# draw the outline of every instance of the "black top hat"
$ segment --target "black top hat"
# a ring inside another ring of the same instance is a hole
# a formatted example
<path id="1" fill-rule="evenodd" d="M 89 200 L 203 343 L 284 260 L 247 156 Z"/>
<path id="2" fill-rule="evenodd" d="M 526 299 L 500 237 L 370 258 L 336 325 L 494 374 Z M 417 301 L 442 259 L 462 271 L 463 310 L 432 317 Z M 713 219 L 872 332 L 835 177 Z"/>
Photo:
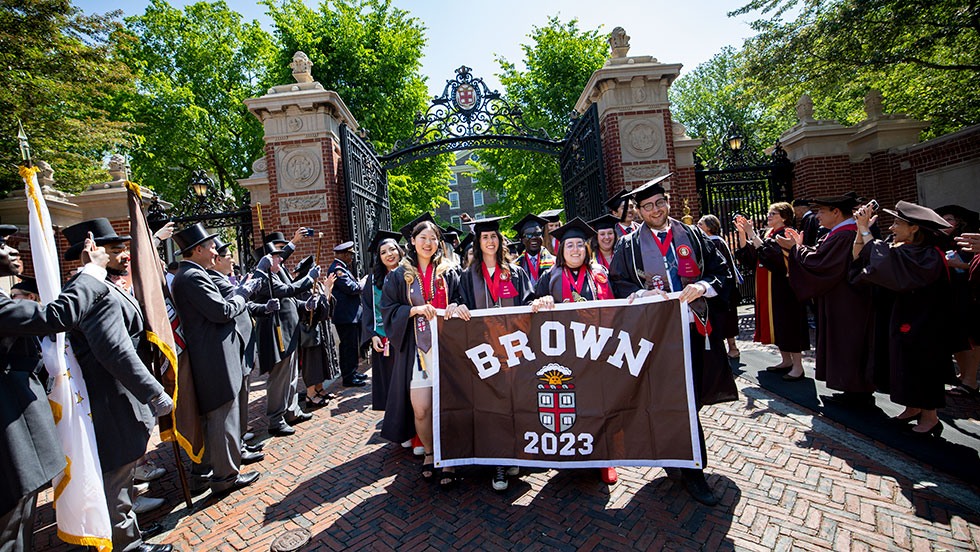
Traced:
<path id="1" fill-rule="evenodd" d="M 223 250 L 227 250 L 231 244 L 224 242 L 218 235 L 214 239 L 216 251 L 223 256 Z"/>
<path id="2" fill-rule="evenodd" d="M 20 276 L 21 281 L 11 286 L 11 289 L 17 289 L 21 290 L 38 295 L 39 293 L 36 279 L 30 277 L 24 276 Z"/>
<path id="3" fill-rule="evenodd" d="M 293 272 L 294 272 L 295 278 L 298 279 L 305 277 L 309 271 L 312 267 L 314 262 L 314 258 L 311 254 L 300 261 L 297 265 Z"/>
<path id="4" fill-rule="evenodd" d="M 562 226 L 552 231 L 552 236 L 561 241 L 571 238 L 580 238 L 586 240 L 596 236 L 596 231 L 587 223 L 578 217 L 576 217 Z"/>
<path id="5" fill-rule="evenodd" d="M 597 231 L 607 229 L 613 229 L 620 220 L 616 217 L 609 214 L 606 214 L 588 222 L 589 225 Z"/>
<path id="6" fill-rule="evenodd" d="M 266 255 L 280 255 L 284 253 L 284 251 L 276 248 L 274 244 L 270 243 L 266 243 L 261 247 L 257 248 L 252 251 L 252 257 L 257 261 Z"/>
<path id="7" fill-rule="evenodd" d="M 346 241 L 334 247 L 333 250 L 336 253 L 344 252 L 354 248 L 355 245 L 353 241 Z"/>
<path id="8" fill-rule="evenodd" d="M 64 228 L 62 232 L 70 244 L 64 255 L 65 261 L 78 260 L 84 247 L 84 242 L 91 231 L 96 245 L 100 246 L 108 244 L 130 241 L 130 236 L 118 236 L 107 218 L 96 218 Z"/>
<path id="9" fill-rule="evenodd" d="M 285 237 L 282 232 L 278 232 L 269 233 L 263 236 L 263 243 L 278 243 L 285 244 L 289 242 Z"/>
<path id="10" fill-rule="evenodd" d="M 410 242 L 412 233 L 417 225 L 425 221 L 427 221 L 435 223 L 431 213 L 425 212 L 410 222 L 399 229 L 400 233 Z M 440 235 L 442 231 L 440 227 L 439 231 Z"/>
<path id="11" fill-rule="evenodd" d="M 625 195 L 625 196 L 633 199 L 638 204 L 647 199 L 656 195 L 665 195 L 666 191 L 661 183 L 670 177 L 673 173 L 668 173 L 647 182 Z"/>
<path id="12" fill-rule="evenodd" d="M 903 201 L 898 201 L 894 210 L 888 209 L 883 209 L 883 211 L 907 222 L 934 231 L 939 231 L 942 229 L 949 228 L 952 226 L 935 211 L 926 207 L 912 203 Z"/>
<path id="13" fill-rule="evenodd" d="M 811 207 L 822 206 L 836 208 L 849 215 L 853 210 L 862 200 L 855 192 L 851 191 L 840 196 L 820 197 L 811 199 L 810 202 Z"/>
<path id="14" fill-rule="evenodd" d="M 473 233 L 475 236 L 479 236 L 481 232 L 485 232 L 490 231 L 499 232 L 500 221 L 509 217 L 505 216 L 499 216 L 497 217 L 493 217 L 475 220 L 473 227 Z"/>
<path id="15" fill-rule="evenodd" d="M 533 214 L 527 214 L 520 220 L 511 227 L 518 233 L 518 238 L 522 238 L 524 228 L 531 225 L 537 225 L 544 229 L 548 221 L 540 216 Z"/>
<path id="16" fill-rule="evenodd" d="M 14 225 L 0 224 L 0 240 L 2 240 L 8 236 L 13 234 L 18 231 L 18 227 Z"/>
<path id="17" fill-rule="evenodd" d="M 966 225 L 967 231 L 975 231 L 980 225 L 980 213 L 969 209 L 959 205 L 947 205 L 934 209 L 935 213 L 941 216 L 950 214 L 963 221 Z"/>
<path id="18" fill-rule="evenodd" d="M 564 209 L 553 209 L 541 212 L 538 216 L 544 219 L 548 222 L 554 223 L 555 222 L 560 222 L 560 216 Z"/>
<path id="19" fill-rule="evenodd" d="M 386 230 L 379 230 L 374 237 L 368 246 L 367 251 L 371 253 L 379 252 L 378 251 L 382 243 L 387 240 L 391 240 L 395 241 L 397 246 L 398 239 L 402 237 L 400 233 L 398 233 Z"/>
<path id="20" fill-rule="evenodd" d="M 194 225 L 187 227 L 180 231 L 174 234 L 172 239 L 179 249 L 179 254 L 185 256 L 195 247 L 217 236 L 217 233 L 209 233 L 205 228 L 202 223 L 195 223 Z"/>

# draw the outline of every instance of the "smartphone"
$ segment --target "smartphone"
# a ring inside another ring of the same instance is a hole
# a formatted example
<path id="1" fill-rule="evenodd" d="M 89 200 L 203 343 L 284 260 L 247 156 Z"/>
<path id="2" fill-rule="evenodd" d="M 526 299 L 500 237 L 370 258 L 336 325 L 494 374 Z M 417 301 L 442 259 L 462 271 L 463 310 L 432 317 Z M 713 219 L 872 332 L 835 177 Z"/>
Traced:
<path id="1" fill-rule="evenodd" d="M 872 211 L 878 211 L 880 206 L 878 202 L 874 199 L 873 199 L 869 202 L 870 208 L 871 206 Z"/>
<path id="2" fill-rule="evenodd" d="M 312 228 L 308 228 L 308 227 L 303 229 L 304 235 L 308 237 L 310 237 L 314 236 L 315 230 Z"/>

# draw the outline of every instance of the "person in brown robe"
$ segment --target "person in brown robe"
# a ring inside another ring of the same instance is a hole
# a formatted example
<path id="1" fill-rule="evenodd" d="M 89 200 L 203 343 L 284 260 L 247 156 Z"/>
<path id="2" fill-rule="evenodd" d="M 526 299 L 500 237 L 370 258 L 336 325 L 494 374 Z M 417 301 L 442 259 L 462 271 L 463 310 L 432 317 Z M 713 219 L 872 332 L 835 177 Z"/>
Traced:
<path id="1" fill-rule="evenodd" d="M 825 400 L 848 406 L 868 406 L 874 404 L 873 393 L 875 389 L 870 345 L 873 331 L 873 314 L 870 290 L 847 281 L 852 260 L 851 249 L 858 230 L 851 213 L 858 203 L 857 195 L 851 192 L 842 196 L 817 198 L 810 201 L 817 209 L 817 217 L 822 227 L 829 229 L 829 233 L 813 247 L 803 245 L 801 235 L 795 230 L 787 230 L 784 236 L 776 237 L 777 244 L 788 252 L 787 263 L 790 285 L 800 300 L 816 299 L 818 313 L 816 364 L 816 379 L 826 382 L 827 387 L 839 391 Z"/>
<path id="2" fill-rule="evenodd" d="M 738 247 L 734 256 L 746 266 L 755 266 L 755 328 L 754 341 L 767 344 L 775 344 L 779 349 L 782 358 L 779 364 L 768 367 L 768 371 L 789 371 L 782 378 L 787 381 L 799 381 L 805 378 L 801 352 L 809 349 L 809 329 L 807 323 L 805 303 L 799 300 L 790 285 L 787 269 L 786 253 L 776 241 L 776 236 L 785 236 L 786 230 L 793 227 L 795 220 L 794 208 L 788 203 L 779 202 L 770 206 L 767 215 L 767 228 L 763 237 L 756 232 L 752 221 L 740 215 L 736 216 L 735 224 L 738 229 Z"/>
<path id="3" fill-rule="evenodd" d="M 969 281 L 970 262 L 974 259 L 974 254 L 967 250 L 958 249 L 955 244 L 957 238 L 966 233 L 976 232 L 980 227 L 980 213 L 971 210 L 959 205 L 946 205 L 935 209 L 936 214 L 942 217 L 951 227 L 942 229 L 949 241 L 941 246 L 946 252 L 947 263 L 950 269 L 952 292 L 949 316 L 953 322 L 950 329 L 953 335 L 954 356 L 959 372 L 955 384 L 948 392 L 952 396 L 959 397 L 980 398 L 980 387 L 977 376 L 980 365 L 980 318 L 976 314 L 980 309 L 980 305 Z"/>
<path id="4" fill-rule="evenodd" d="M 932 209 L 899 200 L 894 210 L 883 210 L 896 218 L 890 228 L 894 243 L 863 238 L 873 220 L 871 207 L 867 204 L 858 209 L 855 216 L 858 230 L 852 245 L 853 261 L 850 278 L 853 283 L 881 286 L 893 292 L 893 299 L 887 326 L 891 400 L 907 408 L 892 421 L 901 426 L 917 421 L 912 430 L 917 435 L 939 436 L 943 428 L 936 410 L 944 406 L 944 374 L 938 367 L 948 360 L 951 350 L 948 313 L 951 296 L 950 278 L 944 254 L 937 246 L 941 242 L 940 230 L 950 225 Z"/>

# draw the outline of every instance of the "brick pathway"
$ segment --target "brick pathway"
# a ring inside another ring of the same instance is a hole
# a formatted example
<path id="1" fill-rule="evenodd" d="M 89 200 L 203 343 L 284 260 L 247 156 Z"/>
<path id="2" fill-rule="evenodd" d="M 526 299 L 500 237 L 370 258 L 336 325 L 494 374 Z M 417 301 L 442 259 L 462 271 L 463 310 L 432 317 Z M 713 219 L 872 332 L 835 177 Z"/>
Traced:
<path id="1" fill-rule="evenodd" d="M 382 442 L 377 434 L 382 414 L 370 410 L 370 388 L 338 391 L 342 399 L 321 410 L 293 436 L 266 441 L 266 460 L 247 468 L 264 473 L 258 483 L 217 503 L 200 496 L 189 513 L 180 498 L 169 442 L 155 448 L 150 456 L 169 473 L 154 484 L 148 495 L 167 497 L 168 507 L 142 517 L 141 522 L 162 521 L 168 531 L 153 541 L 173 543 L 182 551 L 268 550 L 274 538 L 288 529 L 305 528 L 314 536 L 305 550 L 371 549 L 436 550 L 456 549 L 525 550 L 976 550 L 980 544 L 980 497 L 976 488 L 943 477 L 860 436 L 741 380 L 742 400 L 702 411 L 709 452 L 708 481 L 723 501 L 713 509 L 694 502 L 658 468 L 622 468 L 619 483 L 607 488 L 592 470 L 525 471 L 503 495 L 492 492 L 486 470 L 471 469 L 459 487 L 445 492 L 418 480 L 419 462 L 401 447 Z M 55 537 L 49 491 L 40 497 L 38 550 L 70 550 Z M 252 384 L 251 417 L 261 428 L 265 381 Z"/>

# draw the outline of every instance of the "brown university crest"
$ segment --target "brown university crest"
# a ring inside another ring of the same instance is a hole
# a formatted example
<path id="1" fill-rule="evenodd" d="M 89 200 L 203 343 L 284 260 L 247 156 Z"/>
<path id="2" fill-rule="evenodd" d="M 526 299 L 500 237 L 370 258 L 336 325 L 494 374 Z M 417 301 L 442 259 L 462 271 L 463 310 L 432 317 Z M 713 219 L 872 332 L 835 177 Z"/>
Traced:
<path id="1" fill-rule="evenodd" d="M 540 423 L 548 430 L 557 434 L 568 431 L 574 424 L 576 419 L 575 385 L 569 382 L 573 379 L 571 370 L 556 363 L 551 363 L 538 370 L 536 374 L 541 382 L 537 386 L 538 410 Z"/>

